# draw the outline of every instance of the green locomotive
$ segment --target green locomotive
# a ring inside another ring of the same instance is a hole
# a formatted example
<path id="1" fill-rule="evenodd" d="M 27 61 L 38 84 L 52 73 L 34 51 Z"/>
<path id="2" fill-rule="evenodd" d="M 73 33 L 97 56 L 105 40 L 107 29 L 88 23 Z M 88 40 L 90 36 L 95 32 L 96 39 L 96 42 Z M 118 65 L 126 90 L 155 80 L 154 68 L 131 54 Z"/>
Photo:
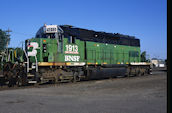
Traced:
<path id="1" fill-rule="evenodd" d="M 126 35 L 101 32 L 79 28 L 74 27 L 69 25 L 64 25 L 60 26 L 56 25 L 45 25 L 40 28 L 36 34 L 35 38 L 27 39 L 25 42 L 25 49 L 18 48 L 14 49 L 9 49 L 3 52 L 0 56 L 1 63 L 0 68 L 0 84 L 3 84 L 7 83 L 10 87 L 16 84 L 20 86 L 30 83 L 34 84 L 39 83 L 52 82 L 52 83 L 73 81 L 74 82 L 82 80 L 95 79 L 107 78 L 119 76 L 128 76 L 150 74 L 151 70 L 150 63 L 140 62 L 140 40 L 134 37 Z"/>
<path id="2" fill-rule="evenodd" d="M 108 78 L 110 77 L 121 76 L 140 75 L 149 74 L 151 70 L 150 67 L 150 63 L 140 62 L 140 40 L 134 37 L 129 36 L 125 35 L 116 34 L 101 32 L 97 32 L 92 30 L 82 29 L 67 25 L 60 26 L 56 25 L 45 25 L 40 28 L 36 34 L 36 37 L 25 41 L 26 58 L 25 59 L 26 66 L 25 67 L 27 75 L 27 79 L 28 83 L 60 82 L 67 81 L 78 81 L 82 79 L 91 79 Z"/>

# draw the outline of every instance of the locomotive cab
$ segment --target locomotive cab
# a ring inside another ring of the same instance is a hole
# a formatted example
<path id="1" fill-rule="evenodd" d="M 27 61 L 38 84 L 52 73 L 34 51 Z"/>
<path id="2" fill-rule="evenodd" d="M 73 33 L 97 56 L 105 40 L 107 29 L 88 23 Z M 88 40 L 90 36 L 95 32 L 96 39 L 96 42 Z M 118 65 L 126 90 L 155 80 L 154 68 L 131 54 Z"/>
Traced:
<path id="1" fill-rule="evenodd" d="M 43 53 L 46 53 L 46 50 L 48 46 L 47 47 L 46 40 L 49 39 L 55 39 L 55 43 L 57 43 L 57 46 L 58 52 L 62 53 L 63 45 L 63 36 L 64 38 L 63 33 L 63 31 L 60 26 L 56 25 L 48 25 L 44 24 L 44 26 L 40 28 L 36 34 L 36 38 L 44 38 L 43 40 L 43 44 L 41 45 L 43 48 Z M 52 42 L 47 42 L 50 44 L 54 41 L 50 41 Z"/>
<path id="2" fill-rule="evenodd" d="M 29 75 L 34 75 L 35 77 L 35 72 L 36 74 L 39 70 L 38 71 L 38 66 L 40 66 L 40 65 L 45 67 L 50 65 L 58 60 L 58 58 L 55 58 L 54 55 L 56 55 L 56 56 L 60 53 L 62 53 L 63 47 L 63 31 L 59 26 L 55 25 L 46 25 L 46 24 L 40 28 L 36 34 L 35 38 L 30 39 L 26 40 L 25 44 L 26 50 L 28 56 L 27 61 L 28 63 L 27 68 L 27 72 L 31 74 Z"/>

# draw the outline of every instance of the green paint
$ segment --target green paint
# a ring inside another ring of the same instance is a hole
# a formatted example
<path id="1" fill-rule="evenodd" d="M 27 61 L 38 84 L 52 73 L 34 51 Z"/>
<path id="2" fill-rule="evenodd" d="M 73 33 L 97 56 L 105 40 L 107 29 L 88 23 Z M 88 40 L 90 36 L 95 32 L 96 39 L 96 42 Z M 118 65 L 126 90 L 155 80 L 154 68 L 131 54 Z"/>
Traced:
<path id="1" fill-rule="evenodd" d="M 140 62 L 140 47 L 127 46 L 121 45 L 116 45 L 110 44 L 98 43 L 94 42 L 86 41 L 86 50 L 85 48 L 84 41 L 82 41 L 78 39 L 75 40 L 75 43 L 69 43 L 68 38 L 65 38 L 64 37 L 62 46 L 58 46 L 57 41 L 56 39 L 38 38 L 34 38 L 30 39 L 30 42 L 37 42 L 39 46 L 40 47 L 36 49 L 37 51 L 37 55 L 38 62 L 65 62 L 65 55 L 74 57 L 80 56 L 79 62 L 94 63 L 101 64 L 105 63 L 110 64 L 124 63 L 124 64 L 132 62 Z M 138 57 L 137 55 L 133 56 L 129 55 L 130 50 L 131 51 L 138 52 Z M 43 44 L 47 45 L 46 46 L 46 52 L 43 52 Z M 30 61 L 33 62 L 35 62 L 35 58 L 34 57 L 30 57 Z M 85 53 L 86 51 L 87 55 L 85 57 Z M 61 52 L 58 50 L 62 49 L 62 51 Z M 70 58 L 69 58 L 70 60 L 72 59 Z M 86 57 L 87 59 L 84 58 Z M 76 60 L 75 58 L 73 59 Z"/>

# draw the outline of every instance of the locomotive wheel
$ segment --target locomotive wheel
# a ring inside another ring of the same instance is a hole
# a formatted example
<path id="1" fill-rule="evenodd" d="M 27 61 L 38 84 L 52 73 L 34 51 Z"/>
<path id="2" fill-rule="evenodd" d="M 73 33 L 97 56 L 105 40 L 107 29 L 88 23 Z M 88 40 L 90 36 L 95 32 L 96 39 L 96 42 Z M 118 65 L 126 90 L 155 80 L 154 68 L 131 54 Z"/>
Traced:
<path id="1" fill-rule="evenodd" d="M 20 86 L 18 87 L 23 86 L 27 85 L 27 77 L 25 73 L 24 74 L 23 70 L 20 70 L 18 74 L 17 81 L 17 86 Z"/>
<path id="2" fill-rule="evenodd" d="M 19 77 L 17 81 L 17 86 L 19 87 L 23 85 L 22 83 L 22 79 Z"/>
<path id="3" fill-rule="evenodd" d="M 74 73 L 73 71 L 73 78 L 72 82 L 75 82 L 73 83 L 78 82 L 80 81 L 79 72 L 75 71 Z"/>
<path id="4" fill-rule="evenodd" d="M 54 80 L 53 83 L 56 84 L 60 82 L 59 79 L 59 77 L 57 76 L 55 78 L 54 76 Z"/>
<path id="5" fill-rule="evenodd" d="M 140 69 L 137 74 L 138 76 L 142 76 L 141 75 Z"/>
<path id="6" fill-rule="evenodd" d="M 17 82 L 17 86 L 19 87 L 27 85 L 27 79 L 24 77 L 18 77 Z"/>
<path id="7" fill-rule="evenodd" d="M 143 68 L 141 72 L 142 77 L 144 74 L 145 76 L 145 71 L 147 71 Z"/>

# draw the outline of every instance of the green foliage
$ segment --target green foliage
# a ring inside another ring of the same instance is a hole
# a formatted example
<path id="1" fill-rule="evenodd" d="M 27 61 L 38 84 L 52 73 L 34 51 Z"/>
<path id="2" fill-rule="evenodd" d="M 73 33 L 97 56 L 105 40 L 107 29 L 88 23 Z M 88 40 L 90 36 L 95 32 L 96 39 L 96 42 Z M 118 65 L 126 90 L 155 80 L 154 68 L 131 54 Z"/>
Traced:
<path id="1" fill-rule="evenodd" d="M 23 51 L 22 48 L 16 48 L 15 50 L 17 54 L 17 57 L 19 57 L 23 55 Z"/>
<path id="2" fill-rule="evenodd" d="M 3 51 L 6 47 L 8 41 L 9 44 L 10 39 L 9 39 L 7 34 L 5 33 L 7 32 L 5 32 L 0 29 L 0 51 Z"/>
<path id="3" fill-rule="evenodd" d="M 141 62 L 146 62 L 146 51 L 143 51 L 141 54 Z"/>

